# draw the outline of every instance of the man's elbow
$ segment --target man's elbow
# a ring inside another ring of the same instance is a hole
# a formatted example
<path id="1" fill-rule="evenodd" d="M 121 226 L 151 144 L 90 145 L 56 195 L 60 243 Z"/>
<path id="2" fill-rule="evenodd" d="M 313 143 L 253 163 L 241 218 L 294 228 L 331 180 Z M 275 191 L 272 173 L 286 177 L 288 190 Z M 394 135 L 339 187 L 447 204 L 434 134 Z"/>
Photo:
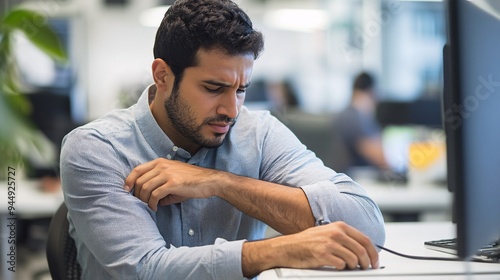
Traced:
<path id="1" fill-rule="evenodd" d="M 385 224 L 383 220 L 378 220 L 373 223 L 372 229 L 369 235 L 374 245 L 378 245 L 382 246 L 385 244 L 386 236 L 385 228 Z"/>
<path id="2" fill-rule="evenodd" d="M 371 215 L 366 225 L 364 225 L 364 230 L 362 230 L 370 239 L 372 242 L 374 244 L 382 246 L 384 245 L 386 237 L 385 227 L 385 223 L 383 217 L 381 213 L 377 208 Z"/>

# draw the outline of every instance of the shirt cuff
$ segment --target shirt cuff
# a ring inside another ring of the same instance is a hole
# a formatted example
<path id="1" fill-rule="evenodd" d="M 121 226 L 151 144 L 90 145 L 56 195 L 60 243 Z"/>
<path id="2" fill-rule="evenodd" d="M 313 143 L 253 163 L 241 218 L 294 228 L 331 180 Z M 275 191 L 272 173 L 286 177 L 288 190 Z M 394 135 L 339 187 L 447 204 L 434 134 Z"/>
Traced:
<path id="1" fill-rule="evenodd" d="M 331 222 L 329 215 L 330 211 L 331 212 L 328 206 L 325 202 L 334 203 L 338 190 L 331 181 L 324 181 L 319 183 L 303 186 L 301 187 L 305 194 L 309 202 L 315 221 L 316 226 L 327 224 Z"/>
<path id="2" fill-rule="evenodd" d="M 215 242 L 214 247 L 213 261 L 216 265 L 215 264 L 214 271 L 215 279 L 244 279 L 242 268 L 241 260 L 242 256 L 242 249 L 243 243 L 247 240 L 241 240 L 233 241 L 229 242 L 221 238 L 217 238 Z"/>

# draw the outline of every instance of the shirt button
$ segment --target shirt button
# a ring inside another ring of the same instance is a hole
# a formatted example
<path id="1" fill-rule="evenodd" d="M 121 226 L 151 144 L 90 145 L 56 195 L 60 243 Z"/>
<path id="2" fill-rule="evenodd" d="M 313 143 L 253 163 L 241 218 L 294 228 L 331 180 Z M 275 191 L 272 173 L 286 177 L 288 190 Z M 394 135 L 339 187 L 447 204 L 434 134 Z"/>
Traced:
<path id="1" fill-rule="evenodd" d="M 170 160 L 171 158 L 172 160 L 172 156 L 169 154 L 165 157 Z"/>
<path id="2" fill-rule="evenodd" d="M 193 234 L 195 233 L 193 229 L 189 229 L 188 234 L 191 236 L 195 235 Z"/>
<path id="3" fill-rule="evenodd" d="M 178 147 L 177 146 L 173 146 L 172 150 L 175 152 L 178 151 Z"/>

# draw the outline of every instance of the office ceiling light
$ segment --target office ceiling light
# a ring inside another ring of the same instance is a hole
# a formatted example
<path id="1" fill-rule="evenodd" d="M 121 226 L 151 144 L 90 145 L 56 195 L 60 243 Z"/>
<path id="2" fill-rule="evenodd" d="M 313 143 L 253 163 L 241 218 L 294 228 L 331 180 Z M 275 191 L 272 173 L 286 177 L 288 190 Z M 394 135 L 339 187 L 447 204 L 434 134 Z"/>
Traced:
<path id="1" fill-rule="evenodd" d="M 144 26 L 153 27 L 158 28 L 166 12 L 170 6 L 171 5 L 161 5 L 163 6 L 159 6 L 152 8 L 148 9 L 142 12 L 139 17 L 139 22 Z"/>
<path id="2" fill-rule="evenodd" d="M 311 32 L 320 30 L 324 30 L 328 27 L 329 19 L 328 14 L 325 10 L 309 9 L 280 9 L 278 10 L 270 11 L 265 14 L 263 20 L 266 25 L 274 28 L 294 31 Z"/>

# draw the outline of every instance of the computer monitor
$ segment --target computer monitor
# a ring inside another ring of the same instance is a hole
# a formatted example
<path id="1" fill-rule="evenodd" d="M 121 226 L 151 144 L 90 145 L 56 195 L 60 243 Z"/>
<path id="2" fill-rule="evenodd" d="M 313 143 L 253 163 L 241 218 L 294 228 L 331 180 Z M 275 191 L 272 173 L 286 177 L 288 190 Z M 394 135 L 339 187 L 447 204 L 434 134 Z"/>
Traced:
<path id="1" fill-rule="evenodd" d="M 382 126 L 397 125 L 418 125 L 442 129 L 441 112 L 442 107 L 440 98 L 435 99 L 422 99 L 411 101 L 382 101 L 377 104 L 376 115 L 377 120 Z"/>
<path id="2" fill-rule="evenodd" d="M 447 142 L 448 179 L 454 198 L 454 216 L 457 226 L 458 257 L 467 259 L 482 246 L 500 238 L 500 35 L 500 1 L 473 0 L 451 0 L 447 2 L 448 39 L 445 63 L 445 89 L 443 102 L 444 124 Z"/>

